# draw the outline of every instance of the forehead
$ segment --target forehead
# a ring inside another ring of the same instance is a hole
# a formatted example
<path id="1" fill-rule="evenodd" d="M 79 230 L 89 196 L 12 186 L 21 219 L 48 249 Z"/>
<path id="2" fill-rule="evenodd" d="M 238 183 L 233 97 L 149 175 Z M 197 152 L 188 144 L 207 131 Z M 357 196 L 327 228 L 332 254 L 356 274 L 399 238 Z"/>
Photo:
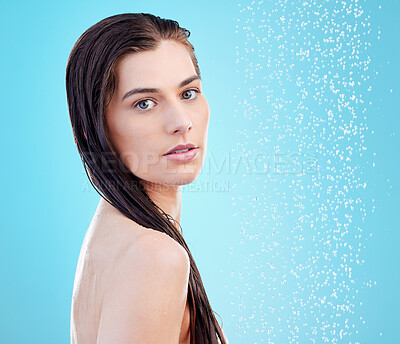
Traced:
<path id="1" fill-rule="evenodd" d="M 133 87 L 149 87 L 160 88 L 175 87 L 183 80 L 189 76 L 196 74 L 190 55 L 184 46 L 177 42 L 169 40 L 163 40 L 155 50 L 133 53 L 124 57 L 119 63 L 116 69 L 118 84 L 118 93 L 122 93 L 127 91 Z"/>

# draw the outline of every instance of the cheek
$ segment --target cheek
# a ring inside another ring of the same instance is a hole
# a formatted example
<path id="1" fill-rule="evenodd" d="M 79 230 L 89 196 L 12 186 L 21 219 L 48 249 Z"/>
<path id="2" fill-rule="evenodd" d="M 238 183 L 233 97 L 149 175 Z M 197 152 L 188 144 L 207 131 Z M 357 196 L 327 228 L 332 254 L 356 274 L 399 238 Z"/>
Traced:
<path id="1" fill-rule="evenodd" d="M 141 176 L 150 173 L 153 166 L 159 162 L 161 152 L 157 149 L 157 145 L 161 145 L 159 141 L 160 136 L 153 126 L 148 123 L 129 123 L 125 122 L 122 126 L 121 122 L 113 127 L 113 134 L 120 158 L 126 167 L 134 174 Z"/>
<path id="2" fill-rule="evenodd" d="M 117 153 L 120 157 L 123 162 L 128 166 L 133 163 L 129 161 L 132 160 L 134 155 L 141 150 L 140 144 L 143 144 L 143 135 L 145 134 L 142 130 L 138 130 L 137 126 L 132 125 L 132 123 L 127 123 L 127 121 L 108 121 L 108 128 L 111 141 Z"/>
<path id="3" fill-rule="evenodd" d="M 209 108 L 208 103 L 204 97 L 203 100 L 199 105 L 193 118 L 198 127 L 203 129 L 203 132 L 207 130 L 210 118 L 210 112 Z"/>
<path id="4" fill-rule="evenodd" d="M 121 117 L 122 118 L 113 118 L 112 120 L 108 120 L 107 123 L 111 139 L 113 143 L 117 148 L 119 154 L 121 154 L 128 150 L 134 148 L 134 142 L 140 142 L 139 138 L 142 131 L 138 127 L 138 126 L 131 123 L 125 119 Z"/>

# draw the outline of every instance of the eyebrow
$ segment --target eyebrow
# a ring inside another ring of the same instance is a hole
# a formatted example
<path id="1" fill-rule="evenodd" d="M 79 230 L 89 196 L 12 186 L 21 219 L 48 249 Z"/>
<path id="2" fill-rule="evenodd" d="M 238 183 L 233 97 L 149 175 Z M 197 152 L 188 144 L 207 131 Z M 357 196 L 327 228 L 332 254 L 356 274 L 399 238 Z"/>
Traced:
<path id="1" fill-rule="evenodd" d="M 121 102 L 125 100 L 127 98 L 135 94 L 140 93 L 159 93 L 161 92 L 160 89 L 154 88 L 135 88 L 129 91 L 122 97 Z M 179 84 L 179 88 L 181 88 L 195 80 L 199 79 L 200 80 L 201 80 L 200 76 L 196 75 L 194 75 L 184 80 Z"/>

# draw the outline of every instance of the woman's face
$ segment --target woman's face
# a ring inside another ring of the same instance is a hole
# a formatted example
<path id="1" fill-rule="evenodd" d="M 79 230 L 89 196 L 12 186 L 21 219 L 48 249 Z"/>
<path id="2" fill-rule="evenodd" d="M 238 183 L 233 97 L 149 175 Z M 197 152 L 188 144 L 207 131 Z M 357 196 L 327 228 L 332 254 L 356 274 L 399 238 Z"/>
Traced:
<path id="1" fill-rule="evenodd" d="M 206 154 L 208 126 L 210 113 L 207 101 L 202 91 L 201 81 L 197 76 L 189 54 L 183 45 L 171 40 L 163 40 L 156 50 L 134 53 L 123 58 L 116 67 L 116 89 L 107 111 L 106 120 L 112 145 L 130 171 L 142 180 L 153 183 L 165 185 L 185 185 L 195 180 L 201 170 Z M 177 161 L 163 155 L 179 144 L 185 145 L 189 143 L 198 146 L 198 155 L 191 160 Z"/>

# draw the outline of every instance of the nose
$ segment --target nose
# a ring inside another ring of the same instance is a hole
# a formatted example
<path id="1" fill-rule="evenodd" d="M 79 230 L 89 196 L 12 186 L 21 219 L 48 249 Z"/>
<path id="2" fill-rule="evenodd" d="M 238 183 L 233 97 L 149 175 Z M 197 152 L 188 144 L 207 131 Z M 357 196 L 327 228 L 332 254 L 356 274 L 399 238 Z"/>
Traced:
<path id="1" fill-rule="evenodd" d="M 168 116 L 166 116 L 166 128 L 169 134 L 182 134 L 192 129 L 192 123 L 191 118 L 186 110 L 183 105 L 178 102 L 180 101 L 176 101 L 171 103 L 168 109 Z"/>

